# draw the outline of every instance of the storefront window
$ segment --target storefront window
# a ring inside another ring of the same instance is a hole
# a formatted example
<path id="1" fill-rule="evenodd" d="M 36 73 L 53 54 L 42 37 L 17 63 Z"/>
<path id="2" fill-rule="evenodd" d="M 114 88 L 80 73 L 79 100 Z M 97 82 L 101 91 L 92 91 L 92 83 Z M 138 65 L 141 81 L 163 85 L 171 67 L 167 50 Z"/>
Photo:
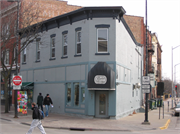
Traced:
<path id="1" fill-rule="evenodd" d="M 79 83 L 74 83 L 74 104 L 75 106 L 79 106 Z"/>
<path id="2" fill-rule="evenodd" d="M 84 103 L 85 101 L 85 87 L 82 87 L 81 90 L 81 102 Z"/>
<path id="3" fill-rule="evenodd" d="M 67 106 L 71 106 L 71 83 L 67 83 Z"/>

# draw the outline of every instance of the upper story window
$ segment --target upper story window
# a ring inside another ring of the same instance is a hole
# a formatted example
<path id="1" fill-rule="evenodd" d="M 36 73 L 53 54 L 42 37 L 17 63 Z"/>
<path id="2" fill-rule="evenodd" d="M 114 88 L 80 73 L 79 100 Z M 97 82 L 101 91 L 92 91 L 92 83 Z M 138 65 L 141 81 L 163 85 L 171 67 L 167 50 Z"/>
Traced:
<path id="1" fill-rule="evenodd" d="M 67 56 L 68 52 L 68 31 L 64 31 L 63 33 L 62 31 L 63 39 L 63 57 Z"/>
<path id="2" fill-rule="evenodd" d="M 9 65 L 9 50 L 5 50 L 7 51 L 2 51 L 2 58 L 4 58 L 4 63 L 5 65 Z"/>
<path id="3" fill-rule="evenodd" d="M 16 58 L 15 60 L 16 56 L 16 48 L 15 46 L 13 53 L 14 58 L 13 56 L 14 60 L 13 64 L 16 64 Z"/>
<path id="4" fill-rule="evenodd" d="M 101 24 L 99 25 L 94 26 L 97 28 L 97 53 L 108 53 L 108 32 L 110 25 Z"/>
<path id="5" fill-rule="evenodd" d="M 75 29 L 76 33 L 76 55 L 81 55 L 81 27 L 79 27 Z"/>
<path id="6" fill-rule="evenodd" d="M 49 37 L 51 37 L 50 46 L 50 57 L 51 59 L 55 59 L 55 38 L 56 34 L 53 34 Z"/>
<path id="7" fill-rule="evenodd" d="M 40 40 L 37 40 L 36 43 L 36 61 L 39 61 L 40 59 Z"/>
<path id="8" fill-rule="evenodd" d="M 26 48 L 24 48 L 22 55 L 22 62 L 25 63 L 26 63 Z"/>
<path id="9" fill-rule="evenodd" d="M 98 29 L 97 34 L 98 32 L 97 36 L 98 34 L 98 44 L 97 42 L 98 46 L 98 52 L 108 52 L 108 29 L 106 28 L 107 29 L 102 28 L 100 29 Z"/>

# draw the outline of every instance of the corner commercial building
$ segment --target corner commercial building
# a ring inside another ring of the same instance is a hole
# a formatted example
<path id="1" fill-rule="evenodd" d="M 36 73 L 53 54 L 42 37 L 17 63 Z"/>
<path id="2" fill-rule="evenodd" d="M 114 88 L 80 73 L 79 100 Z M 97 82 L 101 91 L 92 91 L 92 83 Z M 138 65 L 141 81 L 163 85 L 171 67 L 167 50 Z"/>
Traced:
<path id="1" fill-rule="evenodd" d="M 30 44 L 26 51 L 26 62 L 21 62 L 21 68 L 20 72 L 23 78 L 23 82 L 30 82 L 34 83 L 33 101 L 36 101 L 38 93 L 40 92 L 45 96 L 48 92 L 53 100 L 54 107 L 50 109 L 50 112 L 59 113 L 63 113 L 80 114 L 92 117 L 109 118 L 119 118 L 131 114 L 135 111 L 137 112 L 141 106 L 140 103 L 142 99 L 142 95 L 140 85 L 141 85 L 142 65 L 141 67 L 142 49 L 141 44 L 137 43 L 131 31 L 123 17 L 125 10 L 121 7 L 85 7 L 69 13 L 61 15 L 43 22 L 43 25 L 39 32 L 43 36 Z M 22 56 L 20 61 L 24 61 L 23 56 Z"/>

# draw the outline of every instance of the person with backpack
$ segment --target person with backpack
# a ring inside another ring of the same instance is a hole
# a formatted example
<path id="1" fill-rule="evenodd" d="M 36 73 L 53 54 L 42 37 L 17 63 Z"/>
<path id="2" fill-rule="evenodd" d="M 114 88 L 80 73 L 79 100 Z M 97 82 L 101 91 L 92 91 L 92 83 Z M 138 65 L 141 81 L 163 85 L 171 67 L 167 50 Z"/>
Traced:
<path id="1" fill-rule="evenodd" d="M 43 119 L 42 115 L 41 111 L 42 112 L 36 105 L 37 104 L 33 102 L 31 105 L 32 107 L 32 111 L 33 109 L 32 115 L 33 121 L 32 121 L 29 131 L 25 134 L 31 134 L 36 127 L 38 127 L 42 134 L 46 134 L 46 133 L 41 123 L 41 119 Z"/>
<path id="2" fill-rule="evenodd" d="M 43 105 L 45 105 L 46 111 L 45 115 L 46 115 L 47 118 L 48 116 L 49 108 L 50 104 L 51 104 L 53 108 L 53 103 L 50 97 L 49 98 L 49 94 L 48 93 L 44 99 Z"/>
<path id="3" fill-rule="evenodd" d="M 43 110 L 43 97 L 41 93 L 40 92 L 37 98 L 38 109 L 39 108 L 41 108 L 42 112 Z"/>

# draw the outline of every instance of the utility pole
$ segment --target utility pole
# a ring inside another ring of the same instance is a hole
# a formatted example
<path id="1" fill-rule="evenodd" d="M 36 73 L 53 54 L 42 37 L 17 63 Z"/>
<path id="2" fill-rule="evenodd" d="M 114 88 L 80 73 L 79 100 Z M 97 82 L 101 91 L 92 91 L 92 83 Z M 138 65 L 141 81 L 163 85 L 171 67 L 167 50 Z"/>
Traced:
<path id="1" fill-rule="evenodd" d="M 148 76 L 148 46 L 147 33 L 148 32 L 147 29 L 147 0 L 146 1 L 145 5 L 146 9 L 146 76 Z M 143 123 L 141 124 L 150 125 L 150 122 L 148 120 L 148 93 L 146 93 L 146 98 L 145 107 L 146 105 L 145 110 L 145 119 Z"/>

